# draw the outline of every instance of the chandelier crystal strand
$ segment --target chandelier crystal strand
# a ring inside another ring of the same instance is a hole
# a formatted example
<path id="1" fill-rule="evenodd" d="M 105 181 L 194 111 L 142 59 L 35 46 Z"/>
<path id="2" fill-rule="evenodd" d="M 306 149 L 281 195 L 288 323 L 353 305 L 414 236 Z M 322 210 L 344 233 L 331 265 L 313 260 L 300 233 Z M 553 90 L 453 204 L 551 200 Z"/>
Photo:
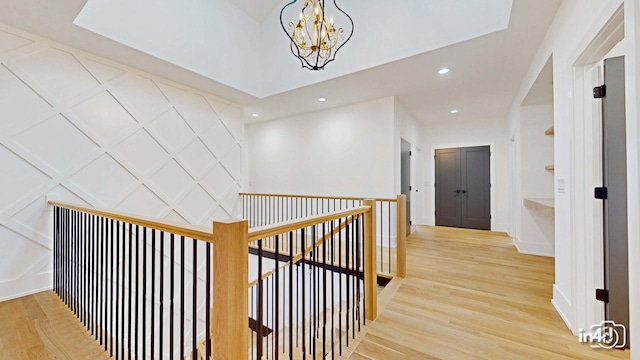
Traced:
<path id="1" fill-rule="evenodd" d="M 336 28 L 333 17 L 327 14 L 324 0 L 304 0 L 304 5 L 298 15 L 297 19 L 288 22 L 288 29 L 284 27 L 283 14 L 286 8 L 298 1 L 294 0 L 283 7 L 280 16 L 281 25 L 290 40 L 290 49 L 293 54 L 300 59 L 303 67 L 313 70 L 318 70 L 323 69 L 325 65 L 334 60 L 337 52 L 351 37 L 353 33 L 353 22 L 350 16 L 336 5 L 336 0 L 333 1 L 337 13 L 343 13 L 351 24 L 351 30 L 348 37 L 345 40 L 345 33 L 342 27 Z"/>

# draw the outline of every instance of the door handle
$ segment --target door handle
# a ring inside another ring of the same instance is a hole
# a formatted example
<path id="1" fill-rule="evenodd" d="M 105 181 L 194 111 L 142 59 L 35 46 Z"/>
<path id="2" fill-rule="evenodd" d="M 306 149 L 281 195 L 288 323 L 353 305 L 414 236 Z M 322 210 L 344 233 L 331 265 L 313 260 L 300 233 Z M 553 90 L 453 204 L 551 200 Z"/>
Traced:
<path id="1" fill-rule="evenodd" d="M 462 190 L 463 195 L 464 194 L 468 193 L 468 191 L 466 190 Z"/>
<path id="2" fill-rule="evenodd" d="M 459 190 L 455 190 L 455 191 L 458 195 L 461 191 Z"/>

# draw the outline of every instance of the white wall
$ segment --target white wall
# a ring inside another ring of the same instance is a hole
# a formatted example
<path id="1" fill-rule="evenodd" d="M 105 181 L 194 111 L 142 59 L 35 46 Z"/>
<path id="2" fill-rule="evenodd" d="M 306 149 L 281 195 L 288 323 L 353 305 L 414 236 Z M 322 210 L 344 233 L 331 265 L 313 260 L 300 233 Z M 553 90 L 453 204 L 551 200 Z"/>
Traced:
<path id="1" fill-rule="evenodd" d="M 594 220 L 575 215 L 584 212 L 579 204 L 591 189 L 585 189 L 584 179 L 589 175 L 582 172 L 585 140 L 581 129 L 583 121 L 574 105 L 574 82 L 573 67 L 581 55 L 621 5 L 625 5 L 625 35 L 629 41 L 625 41 L 629 58 L 627 62 L 627 100 L 628 144 L 632 144 L 628 151 L 629 205 L 630 277 L 630 290 L 631 327 L 637 329 L 640 324 L 637 311 L 640 307 L 640 297 L 637 288 L 639 270 L 637 260 L 640 255 L 638 221 L 640 217 L 638 189 L 638 125 L 638 56 L 639 47 L 637 35 L 640 31 L 639 0 L 568 0 L 563 2 L 513 102 L 509 118 L 511 131 L 515 130 L 518 120 L 519 106 L 548 58 L 553 54 L 553 67 L 555 135 L 554 154 L 556 188 L 555 199 L 555 209 L 556 277 L 552 302 L 571 330 L 576 334 L 580 328 L 588 328 L 596 315 L 591 304 L 594 295 L 592 286 L 584 281 L 585 270 L 599 260 L 593 256 L 594 238 L 575 235 Z M 635 330 L 632 334 L 632 347 L 640 345 L 640 332 Z M 566 182 L 566 192 L 557 193 L 557 183 L 560 179 Z M 632 353 L 633 360 L 640 358 L 637 351 Z"/>
<path id="2" fill-rule="evenodd" d="M 554 144 L 554 136 L 545 135 L 545 131 L 553 125 L 553 108 L 551 104 L 523 106 L 520 109 L 520 120 L 515 141 L 518 148 L 517 163 L 517 171 L 519 182 L 515 196 L 517 223 L 515 230 L 514 243 L 520 252 L 530 254 L 549 256 L 554 256 L 554 219 L 540 212 L 524 206 L 522 202 L 522 198 L 553 198 L 554 192 L 554 180 L 553 171 L 545 170 L 545 166 L 553 164 Z"/>
<path id="3" fill-rule="evenodd" d="M 394 131 L 394 100 L 392 97 L 271 121 L 248 125 L 246 128 L 250 177 L 249 191 L 259 193 L 274 193 L 336 196 L 381 197 L 395 197 L 395 177 L 393 173 L 395 158 L 393 135 Z"/>
<path id="4" fill-rule="evenodd" d="M 210 224 L 212 220 L 231 217 L 237 213 L 237 196 L 242 172 L 241 159 L 243 128 L 240 108 L 221 99 L 0 24 L 0 164 L 3 174 L 0 178 L 0 301 L 52 287 L 52 224 L 46 201 L 47 197 L 69 202 L 198 224 Z"/>
<path id="5" fill-rule="evenodd" d="M 628 234 L 630 240 L 629 245 L 629 271 L 630 293 L 630 323 L 635 330 L 631 334 L 631 348 L 639 349 L 640 345 L 640 331 L 637 330 L 640 326 L 640 288 L 636 284 L 640 284 L 640 262 L 636 261 L 640 258 L 640 222 L 636 221 L 640 218 L 640 127 L 638 123 L 640 116 L 639 106 L 640 102 L 640 72 L 638 68 L 640 61 L 640 0 L 625 1 L 625 17 L 626 67 L 625 71 L 626 75 L 627 139 L 628 199 L 628 221 L 629 225 Z M 635 360 L 640 359 L 638 350 L 634 350 L 631 357 Z"/>
<path id="6" fill-rule="evenodd" d="M 426 213 L 425 220 L 427 225 L 435 225 L 435 195 L 434 191 L 435 173 L 435 164 L 434 159 L 435 149 L 458 147 L 481 146 L 487 145 L 491 147 L 491 199 L 492 231 L 507 231 L 508 213 L 508 140 L 505 119 L 479 119 L 467 122 L 457 122 L 454 115 L 450 119 L 424 127 L 423 138 L 423 159 L 425 159 L 424 184 L 426 200 L 425 205 Z"/>

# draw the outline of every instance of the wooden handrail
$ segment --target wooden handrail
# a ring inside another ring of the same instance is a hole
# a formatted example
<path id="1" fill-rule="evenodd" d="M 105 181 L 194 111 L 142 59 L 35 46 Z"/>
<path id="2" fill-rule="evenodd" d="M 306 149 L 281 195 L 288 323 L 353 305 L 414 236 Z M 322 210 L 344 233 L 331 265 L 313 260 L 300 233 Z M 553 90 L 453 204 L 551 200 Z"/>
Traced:
<path id="1" fill-rule="evenodd" d="M 395 198 L 381 198 L 359 197 L 352 197 L 330 196 L 302 195 L 282 194 L 255 193 L 250 193 L 240 192 L 238 196 L 256 196 L 279 197 L 304 198 L 316 199 L 339 200 L 348 200 L 363 201 L 367 199 L 372 199 L 375 201 L 391 202 L 395 202 L 398 200 Z"/>
<path id="2" fill-rule="evenodd" d="M 349 218 L 348 220 L 342 223 L 331 230 L 321 238 L 319 239 L 313 244 L 309 246 L 301 252 L 295 255 L 292 260 L 288 261 L 284 264 L 278 267 L 278 270 L 291 265 L 291 263 L 295 264 L 303 258 L 303 256 L 310 254 L 313 250 L 313 249 L 318 247 L 328 240 L 331 236 L 336 234 L 343 230 L 348 225 L 352 223 L 353 219 Z M 275 268 L 271 270 L 262 274 L 261 279 L 264 280 L 275 272 Z M 249 288 L 257 284 L 258 280 L 257 278 L 248 284 Z"/>
<path id="3" fill-rule="evenodd" d="M 189 238 L 212 242 L 213 236 L 212 231 L 207 227 L 189 224 L 180 223 L 173 221 L 137 215 L 130 214 L 123 212 L 101 209 L 74 204 L 56 201 L 48 201 L 49 205 L 83 212 L 115 220 L 171 233 Z"/>
<path id="4" fill-rule="evenodd" d="M 286 233 L 310 226 L 353 215 L 358 215 L 370 211 L 371 207 L 369 206 L 360 206 L 360 207 L 311 216 L 301 219 L 292 220 L 284 222 L 253 228 L 249 230 L 248 239 L 249 242 L 253 242 L 273 236 Z"/>

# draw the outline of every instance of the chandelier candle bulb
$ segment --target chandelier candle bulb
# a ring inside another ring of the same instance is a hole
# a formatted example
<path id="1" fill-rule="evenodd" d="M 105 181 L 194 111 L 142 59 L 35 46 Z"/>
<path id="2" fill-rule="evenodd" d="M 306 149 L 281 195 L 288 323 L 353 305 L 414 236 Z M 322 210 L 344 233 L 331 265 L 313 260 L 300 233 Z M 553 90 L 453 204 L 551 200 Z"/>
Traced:
<path id="1" fill-rule="evenodd" d="M 301 62 L 303 68 L 314 70 L 324 69 L 327 64 L 335 60 L 335 55 L 351 38 L 354 26 L 352 18 L 337 5 L 336 0 L 331 1 L 336 11 L 344 15 L 346 22 L 336 21 L 347 25 L 352 24 L 347 31 L 342 27 L 336 28 L 334 18 L 326 15 L 325 0 L 303 0 L 302 12 L 295 12 L 289 15 L 294 18 L 297 14 L 299 21 L 285 21 L 285 12 L 289 6 L 295 4 L 298 0 L 293 0 L 282 8 L 280 15 L 281 26 L 290 41 L 290 50 Z M 284 24 L 288 22 L 288 29 Z"/>

